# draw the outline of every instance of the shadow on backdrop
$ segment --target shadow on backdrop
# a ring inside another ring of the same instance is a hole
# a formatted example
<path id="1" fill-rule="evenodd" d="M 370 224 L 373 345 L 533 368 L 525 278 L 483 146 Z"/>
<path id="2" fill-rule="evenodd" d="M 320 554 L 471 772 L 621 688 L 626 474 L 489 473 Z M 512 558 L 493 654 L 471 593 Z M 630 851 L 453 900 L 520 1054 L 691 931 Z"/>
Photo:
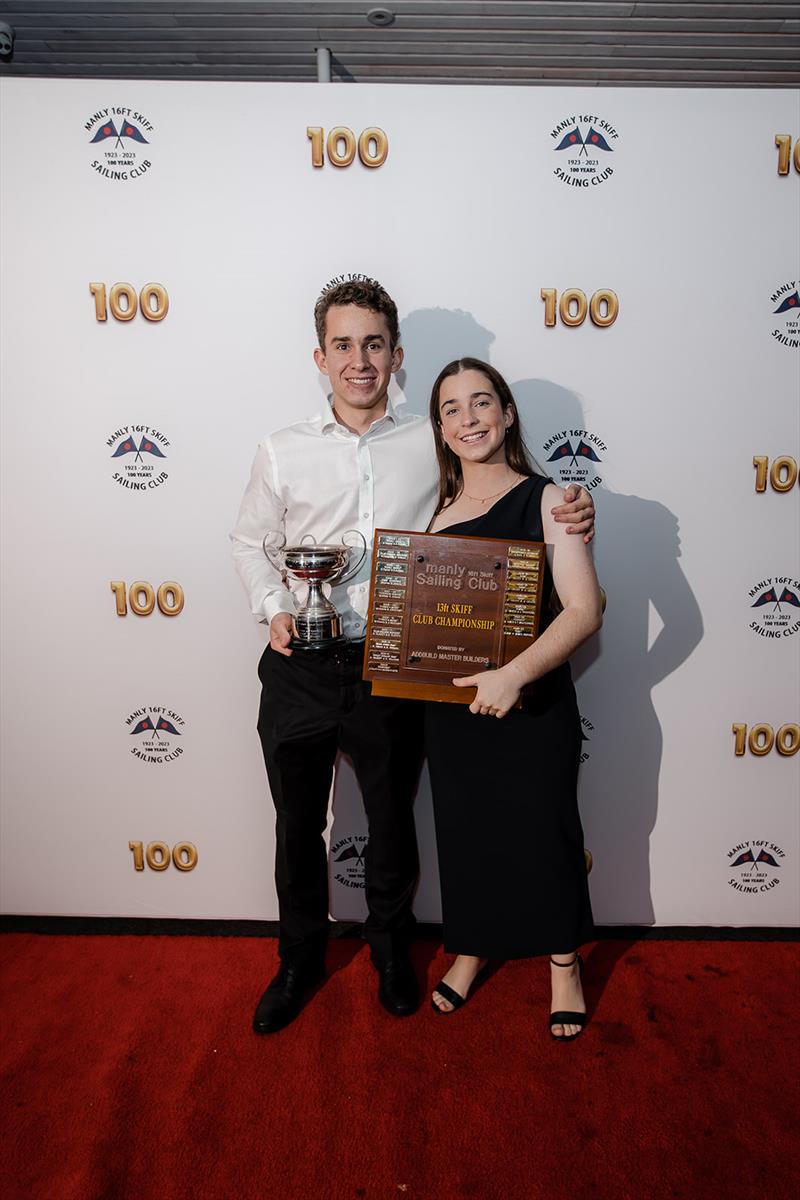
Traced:
<path id="1" fill-rule="evenodd" d="M 403 366 L 396 376 L 396 381 L 405 394 L 407 410 L 427 417 L 432 384 L 443 366 L 455 359 L 470 356 L 489 361 L 494 334 L 482 326 L 466 311 L 435 308 L 412 311 L 401 323 L 401 340 L 405 353 Z"/>
<path id="2" fill-rule="evenodd" d="M 614 492 L 601 484 L 592 493 L 598 513 L 594 563 L 609 600 L 601 633 L 574 654 L 571 661 L 582 714 L 594 727 L 583 749 L 589 755 L 581 770 L 580 797 L 587 842 L 593 852 L 592 898 L 598 923 L 651 924 L 654 919 L 650 885 L 649 838 L 656 820 L 663 737 L 651 690 L 685 661 L 702 639 L 703 625 L 699 607 L 681 567 L 678 518 L 664 505 L 654 500 Z M 547 380 L 528 379 L 511 383 L 529 445 L 544 471 L 560 483 L 557 463 L 548 463 L 541 447 L 559 430 L 586 428 L 579 396 Z"/>
<path id="3" fill-rule="evenodd" d="M 580 800 L 587 841 L 595 859 L 590 885 L 597 923 L 650 924 L 654 919 L 650 884 L 649 839 L 656 820 L 663 737 L 651 690 L 685 661 L 703 637 L 701 610 L 681 568 L 678 519 L 663 503 L 613 492 L 601 484 L 593 492 L 599 522 L 594 555 L 600 580 L 609 598 L 602 633 L 572 656 L 573 676 L 578 688 L 581 713 L 594 727 L 584 747 L 588 756 L 581 770 Z M 405 394 L 408 411 L 426 415 L 432 382 L 446 362 L 469 355 L 490 361 L 494 335 L 466 312 L 433 308 L 414 311 L 400 325 L 406 358 L 396 380 Z M 586 428 L 579 396 L 548 380 L 531 378 L 511 383 L 529 448 L 541 471 L 561 483 L 558 465 L 548 463 L 541 447 L 559 430 Z M 416 803 L 423 876 L 415 909 L 422 920 L 438 920 L 436 862 L 427 778 Z M 337 771 L 332 845 L 356 824 L 365 833 L 366 823 L 351 773 Z"/>

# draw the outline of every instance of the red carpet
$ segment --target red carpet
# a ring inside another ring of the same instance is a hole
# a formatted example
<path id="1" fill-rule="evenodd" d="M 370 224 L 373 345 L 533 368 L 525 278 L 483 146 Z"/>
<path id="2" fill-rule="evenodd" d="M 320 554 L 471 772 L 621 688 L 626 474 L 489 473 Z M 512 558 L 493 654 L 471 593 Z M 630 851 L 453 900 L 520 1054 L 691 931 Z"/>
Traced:
<path id="1" fill-rule="evenodd" d="M 4 978 L 2 1076 L 4 1116 L 2 1194 L 7 1200 L 273 1200 L 382 1200 L 386 1198 L 500 1200 L 669 1200 L 764 1195 L 776 1200 L 793 1195 L 799 1161 L 795 1114 L 798 1066 L 796 946 L 787 943 L 603 941 L 588 949 L 586 980 L 592 1021 L 578 1042 L 553 1045 L 546 1030 L 547 970 L 544 960 L 510 964 L 492 974 L 460 1013 L 439 1018 L 426 1006 L 412 1019 L 394 1020 L 376 1006 L 373 973 L 360 941 L 337 940 L 329 952 L 330 978 L 295 1023 L 281 1034 L 259 1039 L 248 1029 L 253 1007 L 275 967 L 275 942 L 254 938 L 47 936 L 9 933 L 0 939 Z M 435 983 L 444 963 L 437 944 L 421 942 L 415 950 L 419 972 Z"/>

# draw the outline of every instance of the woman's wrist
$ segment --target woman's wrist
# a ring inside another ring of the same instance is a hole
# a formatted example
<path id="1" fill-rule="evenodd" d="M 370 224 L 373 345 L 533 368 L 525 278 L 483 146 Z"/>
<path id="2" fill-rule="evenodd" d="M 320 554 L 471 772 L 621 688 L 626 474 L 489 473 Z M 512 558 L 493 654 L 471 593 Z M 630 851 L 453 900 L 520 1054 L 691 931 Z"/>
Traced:
<path id="1" fill-rule="evenodd" d="M 530 681 L 521 667 L 516 660 L 512 660 L 503 666 L 502 670 L 507 673 L 509 680 L 513 682 L 520 690 Z"/>

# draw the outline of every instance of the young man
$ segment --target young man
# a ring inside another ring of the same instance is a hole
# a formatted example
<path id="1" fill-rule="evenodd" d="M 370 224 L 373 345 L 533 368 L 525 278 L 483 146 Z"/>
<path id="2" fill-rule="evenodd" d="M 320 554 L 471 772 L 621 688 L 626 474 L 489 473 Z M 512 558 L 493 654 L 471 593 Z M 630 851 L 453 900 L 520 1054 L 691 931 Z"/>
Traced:
<path id="1" fill-rule="evenodd" d="M 309 533 L 318 542 L 340 542 L 345 530 L 359 529 L 370 547 L 375 527 L 425 530 L 433 513 L 439 485 L 433 438 L 426 418 L 400 412 L 388 398 L 388 384 L 403 361 L 396 306 L 381 285 L 369 280 L 343 283 L 326 291 L 315 306 L 317 368 L 330 379 L 332 393 L 316 415 L 265 437 L 258 449 L 232 537 L 235 563 L 258 621 L 270 623 L 270 643 L 259 664 L 262 692 L 258 725 L 276 816 L 276 880 L 279 903 L 281 967 L 257 1006 L 253 1026 L 257 1033 L 277 1032 L 297 1016 L 312 986 L 323 978 L 328 926 L 328 874 L 323 836 L 335 758 L 339 749 L 351 757 L 363 797 L 369 834 L 365 855 L 365 885 L 368 916 L 363 929 L 378 976 L 378 1000 L 394 1016 L 410 1015 L 419 1004 L 418 984 L 409 960 L 409 943 L 414 924 L 412 902 L 418 869 L 412 802 L 422 760 L 421 704 L 373 696 L 361 678 L 368 598 L 370 555 L 354 581 L 332 589 L 331 599 L 343 619 L 346 643 L 324 651 L 293 651 L 290 647 L 295 600 L 278 571 L 267 561 L 261 546 L 268 531 L 283 533 L 290 546 Z M 587 492 L 560 509 L 560 520 L 577 520 L 576 534 L 593 529 L 594 508 Z"/>

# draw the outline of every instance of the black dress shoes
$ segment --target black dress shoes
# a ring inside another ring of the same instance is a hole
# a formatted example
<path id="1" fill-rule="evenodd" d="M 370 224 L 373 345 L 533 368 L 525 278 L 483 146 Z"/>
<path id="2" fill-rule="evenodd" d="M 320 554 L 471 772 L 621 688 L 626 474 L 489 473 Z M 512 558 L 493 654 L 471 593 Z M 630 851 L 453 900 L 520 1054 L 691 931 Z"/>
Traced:
<path id="1" fill-rule="evenodd" d="M 253 1021 L 253 1030 L 260 1035 L 280 1031 L 297 1017 L 308 997 L 310 990 L 325 977 L 324 967 L 310 969 L 287 963 L 284 962 L 264 993 L 256 1009 Z"/>
<path id="2" fill-rule="evenodd" d="M 415 1012 L 419 1005 L 419 985 L 415 974 L 408 958 L 397 958 L 384 964 L 375 964 L 379 977 L 378 998 L 383 1007 L 391 1014 L 398 1017 L 410 1015 Z"/>

